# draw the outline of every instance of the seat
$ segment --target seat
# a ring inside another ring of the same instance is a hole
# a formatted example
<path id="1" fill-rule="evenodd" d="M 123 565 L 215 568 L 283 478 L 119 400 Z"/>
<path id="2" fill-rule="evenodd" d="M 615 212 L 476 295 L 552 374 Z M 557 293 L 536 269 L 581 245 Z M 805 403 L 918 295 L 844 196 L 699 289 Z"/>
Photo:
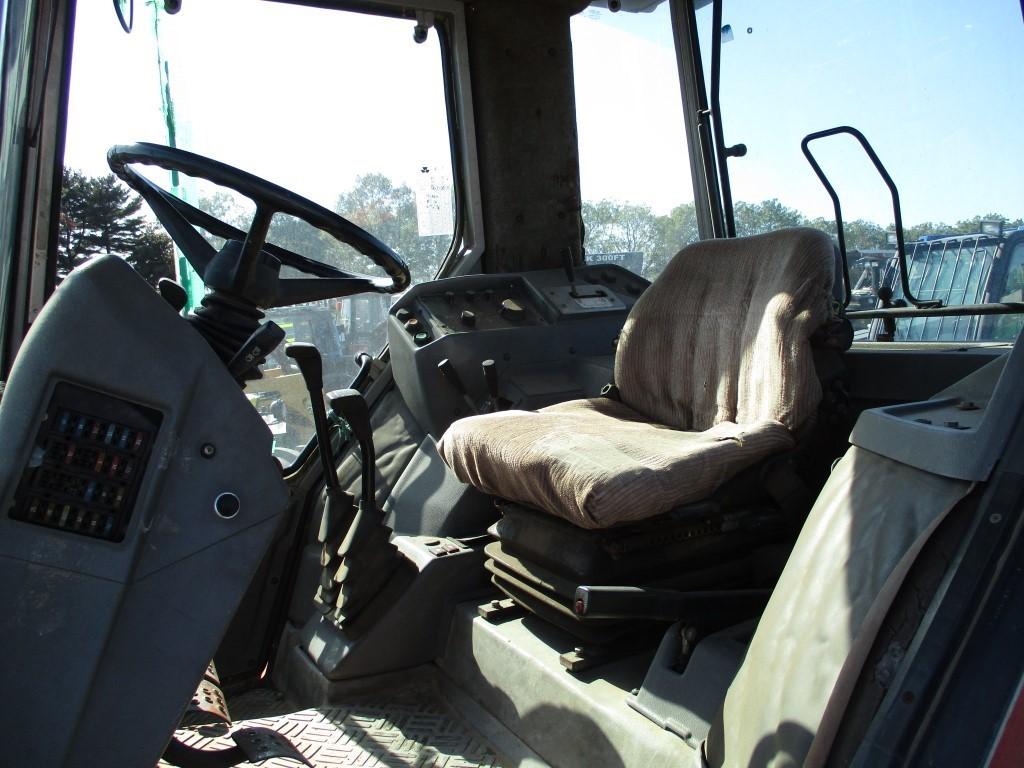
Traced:
<path id="1" fill-rule="evenodd" d="M 835 269 L 833 244 L 827 234 L 808 228 L 795 228 L 747 238 L 701 241 L 683 249 L 636 303 L 626 320 L 618 342 L 614 370 L 615 396 L 565 402 L 533 412 L 507 411 L 462 419 L 452 424 L 439 443 L 439 454 L 461 480 L 485 492 L 565 519 L 577 528 L 602 529 L 643 520 L 707 498 L 738 472 L 795 445 L 794 433 L 814 416 L 822 395 L 809 338 L 829 320 Z"/>

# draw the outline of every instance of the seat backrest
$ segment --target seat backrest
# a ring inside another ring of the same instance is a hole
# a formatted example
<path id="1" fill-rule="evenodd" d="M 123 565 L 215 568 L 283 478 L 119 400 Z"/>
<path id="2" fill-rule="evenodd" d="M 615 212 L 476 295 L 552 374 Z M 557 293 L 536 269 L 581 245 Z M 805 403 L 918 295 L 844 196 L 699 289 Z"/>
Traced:
<path id="1" fill-rule="evenodd" d="M 636 303 L 626 321 L 618 345 L 615 366 L 615 382 L 623 402 L 654 421 L 680 429 L 703 431 L 723 421 L 750 424 L 775 420 L 794 430 L 816 411 L 822 394 L 815 370 L 809 338 L 829 317 L 835 263 L 833 243 L 826 233 L 808 228 L 794 228 L 746 238 L 704 240 L 684 248 Z"/>
<path id="2" fill-rule="evenodd" d="M 823 766 L 879 628 L 916 558 L 944 517 L 968 494 L 973 484 L 914 468 L 855 446 L 837 464 L 810 513 L 756 629 L 739 672 L 731 684 L 704 746 L 709 768 L 779 765 Z"/>

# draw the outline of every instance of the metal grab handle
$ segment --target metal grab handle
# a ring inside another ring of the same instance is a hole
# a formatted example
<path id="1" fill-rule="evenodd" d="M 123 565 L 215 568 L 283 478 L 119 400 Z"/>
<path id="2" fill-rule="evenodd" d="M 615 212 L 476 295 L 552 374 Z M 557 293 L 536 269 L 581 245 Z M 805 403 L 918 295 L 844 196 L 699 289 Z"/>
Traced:
<path id="1" fill-rule="evenodd" d="M 844 308 L 848 306 L 851 298 L 851 288 L 841 209 L 839 198 L 834 189 L 809 149 L 809 143 L 815 140 L 843 133 L 853 136 L 859 142 L 890 191 L 892 198 L 897 244 L 897 254 L 902 290 L 905 299 L 916 307 L 942 307 L 941 299 L 920 300 L 912 294 L 909 284 L 909 275 L 906 261 L 902 217 L 898 191 L 896 185 L 866 138 L 861 132 L 851 126 L 840 126 L 809 134 L 801 141 L 801 150 L 832 200 L 835 214 L 839 244 L 843 263 L 845 295 Z"/>

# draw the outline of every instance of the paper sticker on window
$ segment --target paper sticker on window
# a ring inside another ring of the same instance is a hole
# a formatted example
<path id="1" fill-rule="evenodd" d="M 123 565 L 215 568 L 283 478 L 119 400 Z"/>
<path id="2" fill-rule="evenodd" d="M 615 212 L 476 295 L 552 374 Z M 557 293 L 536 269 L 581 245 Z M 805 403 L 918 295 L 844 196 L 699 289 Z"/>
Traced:
<path id="1" fill-rule="evenodd" d="M 454 217 L 452 199 L 452 182 L 447 173 L 435 167 L 422 166 L 417 182 L 415 193 L 416 199 L 418 235 L 422 237 L 453 234 Z"/>

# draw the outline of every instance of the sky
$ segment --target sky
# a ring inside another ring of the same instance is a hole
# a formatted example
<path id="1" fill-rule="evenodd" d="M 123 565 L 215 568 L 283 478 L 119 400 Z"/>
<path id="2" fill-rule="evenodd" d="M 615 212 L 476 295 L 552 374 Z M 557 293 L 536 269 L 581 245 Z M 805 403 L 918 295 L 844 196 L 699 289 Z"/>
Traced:
<path id="1" fill-rule="evenodd" d="M 798 143 L 805 133 L 842 124 L 857 126 L 869 137 L 900 189 L 905 222 L 952 221 L 987 212 L 1024 217 L 1024 146 L 1024 25 L 1018 0 L 850 0 L 843 2 L 725 0 L 723 22 L 732 26 L 733 38 L 723 46 L 723 120 L 727 143 L 745 142 L 749 155 L 729 162 L 735 200 L 777 199 L 809 216 L 833 216 L 830 201 L 801 154 Z M 421 168 L 450 169 L 437 36 L 420 46 L 412 41 L 412 22 L 250 0 L 187 0 L 177 16 L 161 15 L 160 34 L 181 132 L 179 144 L 264 177 L 328 206 L 362 174 L 377 171 L 403 183 L 415 184 Z M 572 21 L 583 198 L 646 204 L 659 214 L 693 198 L 667 4 L 650 14 L 587 10 Z M 137 0 L 135 33 L 123 34 L 107 1 L 80 0 L 65 164 L 91 174 L 106 172 L 105 151 L 111 144 L 147 140 L 165 143 L 150 7 Z M 838 137 L 813 146 L 842 198 L 845 219 L 864 218 L 886 224 L 892 220 L 889 194 L 853 141 Z M 710 10 L 698 11 L 705 60 L 710 63 Z"/>
<path id="2" fill-rule="evenodd" d="M 423 167 L 451 169 L 439 48 L 435 34 L 422 44 L 413 43 L 413 22 L 251 0 L 186 0 L 178 15 L 159 14 L 159 39 L 168 70 L 181 146 L 261 176 L 330 208 L 361 174 L 381 172 L 396 181 L 416 185 Z M 91 175 L 107 172 L 105 154 L 110 145 L 146 141 L 168 143 L 161 107 L 152 7 L 137 0 L 134 33 L 123 34 L 108 1 L 80 0 L 76 32 L 65 164 Z M 198 194 L 210 194 L 215 188 L 200 184 Z"/>

